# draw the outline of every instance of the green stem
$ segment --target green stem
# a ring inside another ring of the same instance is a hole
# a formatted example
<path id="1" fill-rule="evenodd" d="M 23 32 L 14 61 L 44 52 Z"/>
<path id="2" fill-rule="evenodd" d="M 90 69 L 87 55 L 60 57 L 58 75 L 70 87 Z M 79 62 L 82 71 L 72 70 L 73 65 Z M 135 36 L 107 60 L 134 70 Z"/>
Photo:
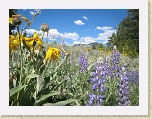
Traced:
<path id="1" fill-rule="evenodd" d="M 19 39 L 20 51 L 20 62 L 21 60 L 20 65 L 20 78 L 19 85 L 21 85 L 22 75 L 23 64 L 22 53 L 21 41 L 20 36 L 19 26 L 17 26 L 17 30 L 19 35 Z"/>
<path id="2" fill-rule="evenodd" d="M 17 26 L 17 30 L 19 35 L 19 39 L 20 51 L 20 74 L 19 87 L 21 85 L 22 75 L 22 69 L 23 65 L 22 52 L 21 42 L 20 35 L 19 26 Z M 21 92 L 18 92 L 17 96 L 17 100 L 19 100 L 19 93 Z M 19 101 L 18 102 L 19 104 Z"/>

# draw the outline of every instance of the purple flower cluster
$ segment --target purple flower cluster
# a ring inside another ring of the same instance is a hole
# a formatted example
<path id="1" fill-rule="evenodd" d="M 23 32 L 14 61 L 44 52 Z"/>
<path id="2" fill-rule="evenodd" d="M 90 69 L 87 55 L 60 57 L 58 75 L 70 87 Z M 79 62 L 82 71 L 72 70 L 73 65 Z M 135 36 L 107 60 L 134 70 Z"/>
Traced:
<path id="1" fill-rule="evenodd" d="M 61 50 L 61 56 L 63 59 L 66 55 L 64 51 L 66 51 L 66 43 L 64 42 L 64 39 L 62 39 L 62 42 L 61 44 L 63 49 Z M 65 50 L 63 51 L 63 50 Z"/>
<path id="2" fill-rule="evenodd" d="M 101 63 L 103 64 L 96 63 L 95 68 L 94 66 L 95 70 L 93 73 L 93 75 L 90 80 L 91 80 L 92 84 L 93 82 L 92 90 L 94 93 L 95 94 L 90 94 L 89 96 L 90 98 L 87 105 L 90 106 L 96 106 L 94 105 L 98 106 L 102 105 L 102 102 L 103 104 L 105 98 L 104 93 L 105 89 L 104 84 L 106 82 L 106 78 L 107 74 L 106 71 L 107 67 L 106 62 Z"/>
<path id="3" fill-rule="evenodd" d="M 130 104 L 129 95 L 129 83 L 128 78 L 126 74 L 126 68 L 124 64 L 122 67 L 122 72 L 120 74 L 119 91 L 118 95 L 119 97 L 118 105 L 121 106 L 128 106 Z"/>
<path id="4" fill-rule="evenodd" d="M 128 70 L 127 69 L 126 74 L 129 79 L 129 81 L 130 83 L 139 84 L 139 70 L 130 71 Z"/>
<path id="5" fill-rule="evenodd" d="M 80 68 L 80 72 L 82 72 L 87 71 L 88 65 L 88 60 L 85 54 L 86 53 L 81 52 L 79 55 L 78 61 Z"/>

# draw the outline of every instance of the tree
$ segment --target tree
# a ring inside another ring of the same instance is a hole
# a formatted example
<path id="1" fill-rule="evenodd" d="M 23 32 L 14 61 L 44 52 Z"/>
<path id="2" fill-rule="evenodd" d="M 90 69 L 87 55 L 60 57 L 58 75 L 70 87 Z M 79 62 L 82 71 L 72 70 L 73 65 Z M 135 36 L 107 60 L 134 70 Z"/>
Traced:
<path id="1" fill-rule="evenodd" d="M 13 17 L 11 16 L 17 14 L 17 10 L 15 9 L 9 9 L 9 17 Z M 9 23 L 9 35 L 12 35 L 12 32 L 11 31 L 15 29 L 15 26 Z"/>
<path id="2" fill-rule="evenodd" d="M 123 51 L 127 52 L 132 51 L 132 56 L 135 57 L 139 54 L 139 10 L 137 9 L 131 9 L 127 11 L 128 15 L 119 23 L 116 33 L 117 34 L 113 34 L 111 35 L 113 36 L 109 37 L 109 40 L 107 44 L 109 47 L 113 47 L 111 46 L 116 45 L 120 52 L 124 52 Z"/>

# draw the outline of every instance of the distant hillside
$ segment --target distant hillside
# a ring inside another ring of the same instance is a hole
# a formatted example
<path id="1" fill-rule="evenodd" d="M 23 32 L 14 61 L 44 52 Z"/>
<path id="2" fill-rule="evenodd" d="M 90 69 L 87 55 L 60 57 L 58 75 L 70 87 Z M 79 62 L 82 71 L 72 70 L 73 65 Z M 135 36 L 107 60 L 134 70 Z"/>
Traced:
<path id="1" fill-rule="evenodd" d="M 101 43 L 95 42 L 88 44 L 76 44 L 73 46 L 95 46 L 96 47 Z"/>

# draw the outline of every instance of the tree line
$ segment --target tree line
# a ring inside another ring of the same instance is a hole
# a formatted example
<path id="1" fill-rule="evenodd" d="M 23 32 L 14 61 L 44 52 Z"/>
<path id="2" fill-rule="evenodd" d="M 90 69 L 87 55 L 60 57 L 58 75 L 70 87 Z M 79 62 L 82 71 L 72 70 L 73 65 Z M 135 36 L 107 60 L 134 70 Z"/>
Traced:
<path id="1" fill-rule="evenodd" d="M 114 33 L 110 36 L 108 41 L 106 45 L 107 45 L 108 48 L 112 48 L 115 44 L 117 47 L 117 48 L 119 51 L 124 53 L 128 55 L 129 56 L 133 57 L 137 57 L 139 54 L 139 9 L 131 9 L 127 11 L 127 15 L 119 24 L 117 29 L 116 27 L 116 33 Z"/>

